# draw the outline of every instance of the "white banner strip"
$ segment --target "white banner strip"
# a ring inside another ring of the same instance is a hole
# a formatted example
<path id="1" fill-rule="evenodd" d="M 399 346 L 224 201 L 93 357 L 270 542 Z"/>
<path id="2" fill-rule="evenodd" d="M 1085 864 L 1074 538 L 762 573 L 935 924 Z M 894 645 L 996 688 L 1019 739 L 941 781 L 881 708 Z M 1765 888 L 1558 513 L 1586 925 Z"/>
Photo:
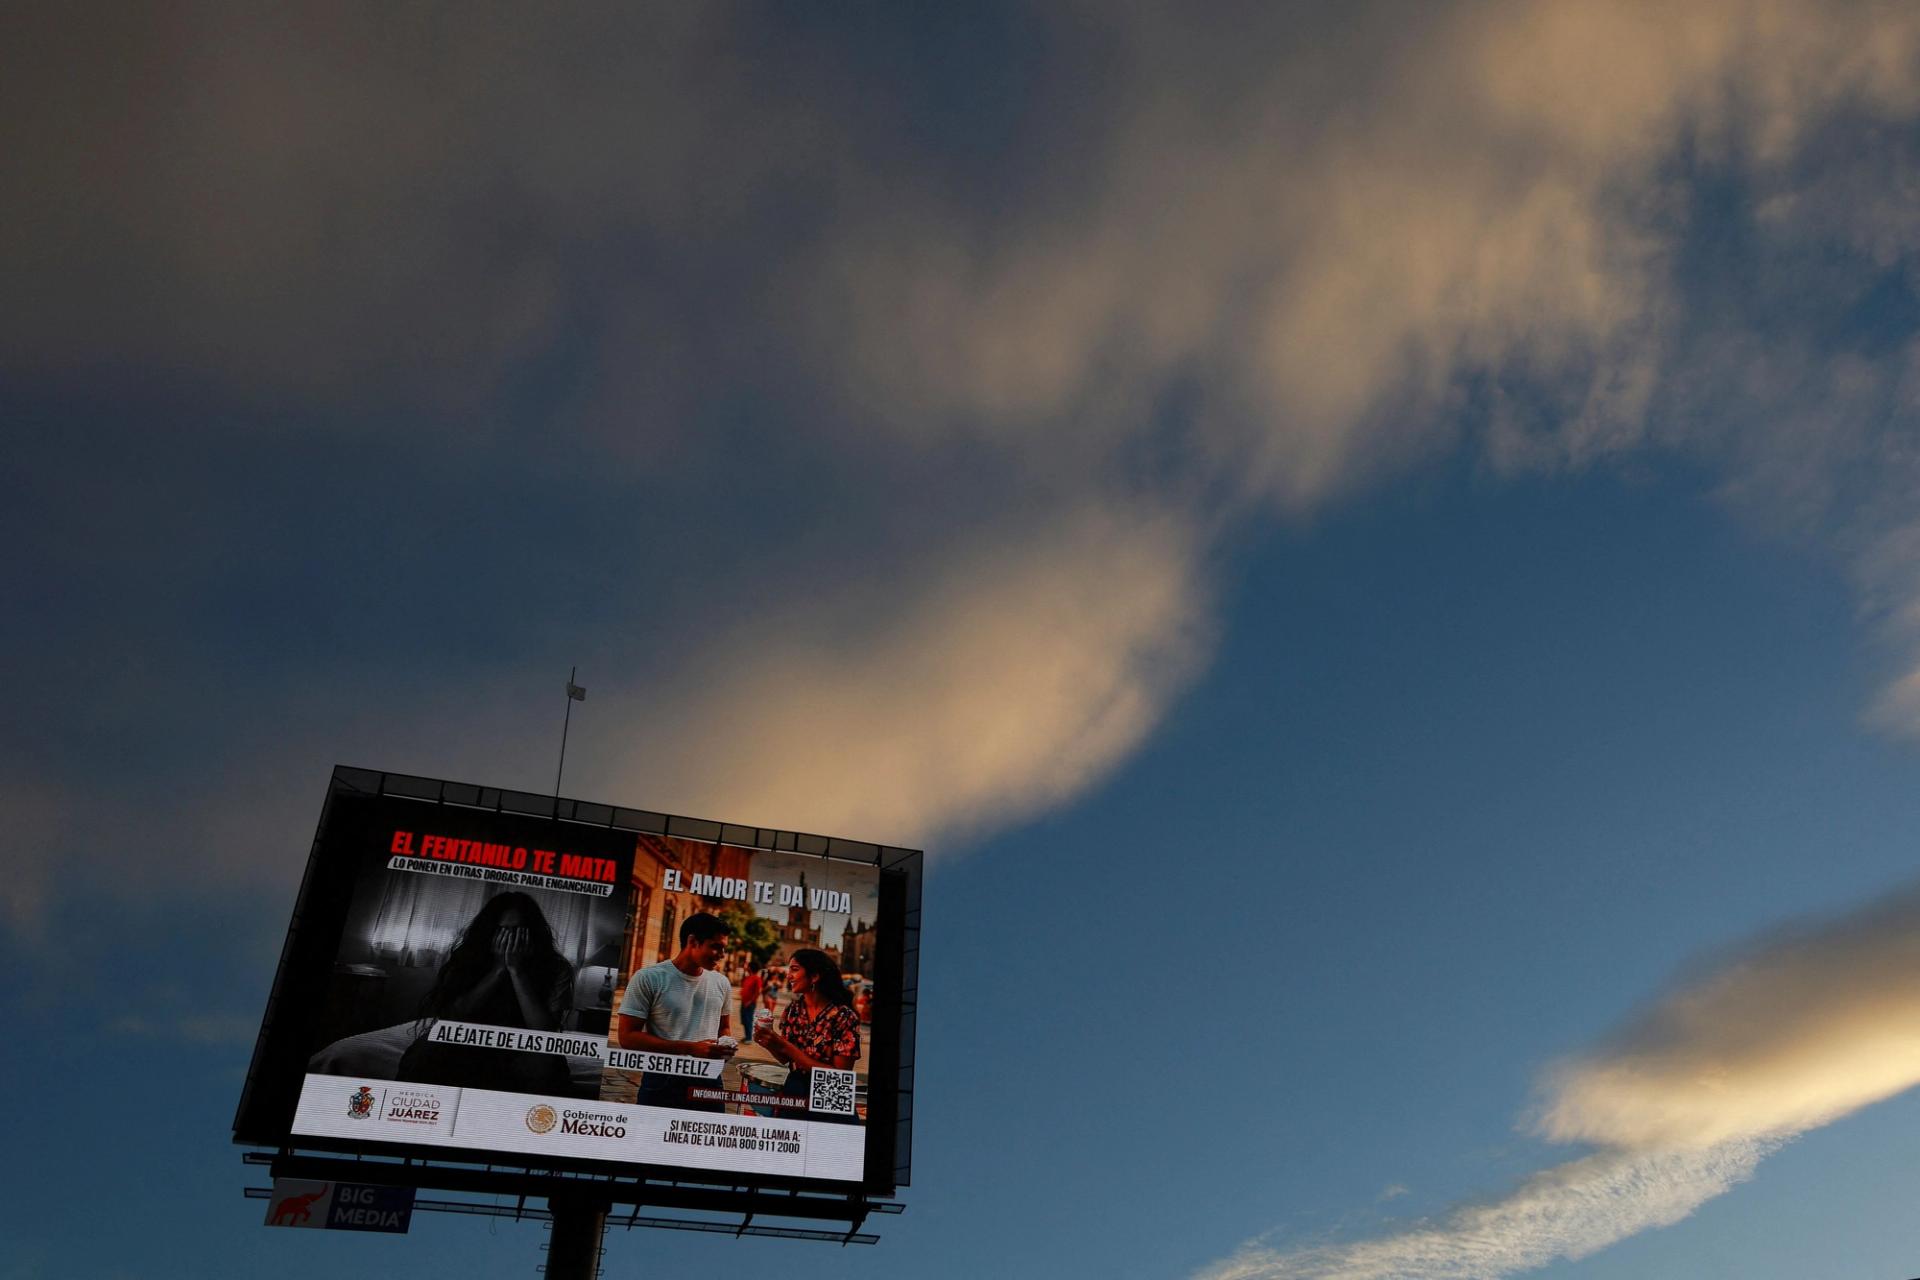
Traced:
<path id="1" fill-rule="evenodd" d="M 307 1075 L 292 1127 L 292 1133 L 384 1143 L 466 1148 L 538 1157 L 548 1155 L 706 1170 L 750 1172 L 850 1180 L 861 1177 L 866 1130 L 863 1125 L 717 1113 L 468 1089 L 447 1089 L 396 1082 L 371 1082 L 352 1077 Z M 432 1123 L 407 1122 L 424 1110 L 433 1112 Z"/>

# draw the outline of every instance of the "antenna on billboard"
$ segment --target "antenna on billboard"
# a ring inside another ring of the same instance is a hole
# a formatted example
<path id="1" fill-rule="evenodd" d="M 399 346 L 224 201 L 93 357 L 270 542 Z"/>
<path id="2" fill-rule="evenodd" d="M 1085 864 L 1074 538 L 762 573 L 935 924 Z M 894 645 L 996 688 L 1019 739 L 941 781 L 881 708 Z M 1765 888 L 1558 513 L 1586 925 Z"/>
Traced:
<path id="1" fill-rule="evenodd" d="M 577 665 L 569 669 L 570 673 L 565 686 L 567 702 L 565 718 L 563 720 L 563 732 L 559 756 L 559 764 L 556 772 L 555 799 L 559 797 L 564 764 L 567 735 L 570 724 L 570 717 L 572 702 L 585 700 L 586 690 L 574 682 L 577 672 Z"/>

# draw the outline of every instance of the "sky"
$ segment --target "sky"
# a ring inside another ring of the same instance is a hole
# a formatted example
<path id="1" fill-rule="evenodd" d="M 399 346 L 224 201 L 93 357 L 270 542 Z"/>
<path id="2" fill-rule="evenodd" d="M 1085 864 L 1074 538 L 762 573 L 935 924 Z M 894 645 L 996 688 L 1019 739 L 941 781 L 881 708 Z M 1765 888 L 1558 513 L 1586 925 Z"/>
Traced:
<path id="1" fill-rule="evenodd" d="M 551 788 L 568 670 L 590 691 L 571 717 L 565 790 L 584 799 L 928 849 L 913 1182 L 876 1248 L 614 1232 L 608 1274 L 734 1267 L 802 1276 L 1114 1275 L 1216 1280 L 1910 1277 L 1920 1273 L 1912 1150 L 1920 1121 L 1920 270 L 1920 11 L 1909 4 L 1755 0 L 1171 5 L 983 2 L 965 6 L 28 5 L 8 14 L 0 57 L 0 413 L 6 843 L 0 893 L 10 1165 L 0 1180 L 0 1277 L 338 1275 L 343 1267 L 533 1275 L 538 1228 L 424 1214 L 405 1239 L 264 1231 L 230 1123 L 328 775 L 336 762 L 540 791 Z"/>

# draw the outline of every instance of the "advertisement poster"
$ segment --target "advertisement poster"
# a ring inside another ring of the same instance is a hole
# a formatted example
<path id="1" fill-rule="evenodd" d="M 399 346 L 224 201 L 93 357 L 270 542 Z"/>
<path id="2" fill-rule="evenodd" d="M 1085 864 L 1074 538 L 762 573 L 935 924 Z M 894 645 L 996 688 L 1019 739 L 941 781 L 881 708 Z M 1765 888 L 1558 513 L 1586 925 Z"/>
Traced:
<path id="1" fill-rule="evenodd" d="M 853 1181 L 862 1177 L 879 889 L 876 868 L 823 857 L 402 803 L 385 806 L 393 819 L 354 829 L 353 886 L 324 1004 L 310 1019 L 315 1034 L 292 1131 L 311 1136 Z"/>

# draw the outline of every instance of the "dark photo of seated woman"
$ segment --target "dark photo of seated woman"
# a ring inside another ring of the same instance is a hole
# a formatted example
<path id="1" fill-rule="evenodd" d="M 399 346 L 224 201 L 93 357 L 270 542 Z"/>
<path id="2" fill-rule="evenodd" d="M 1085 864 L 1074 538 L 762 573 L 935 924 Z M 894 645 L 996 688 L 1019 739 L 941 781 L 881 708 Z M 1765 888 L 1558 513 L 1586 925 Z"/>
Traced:
<path id="1" fill-rule="evenodd" d="M 538 903 L 524 892 L 503 892 L 486 902 L 462 931 L 421 1005 L 417 1038 L 401 1059 L 398 1075 L 402 1081 L 563 1096 L 571 1091 L 567 1060 L 561 1055 L 431 1042 L 432 1025 L 444 1020 L 541 1031 L 559 1030 L 571 1004 L 574 969 L 556 947 L 553 931 Z"/>

